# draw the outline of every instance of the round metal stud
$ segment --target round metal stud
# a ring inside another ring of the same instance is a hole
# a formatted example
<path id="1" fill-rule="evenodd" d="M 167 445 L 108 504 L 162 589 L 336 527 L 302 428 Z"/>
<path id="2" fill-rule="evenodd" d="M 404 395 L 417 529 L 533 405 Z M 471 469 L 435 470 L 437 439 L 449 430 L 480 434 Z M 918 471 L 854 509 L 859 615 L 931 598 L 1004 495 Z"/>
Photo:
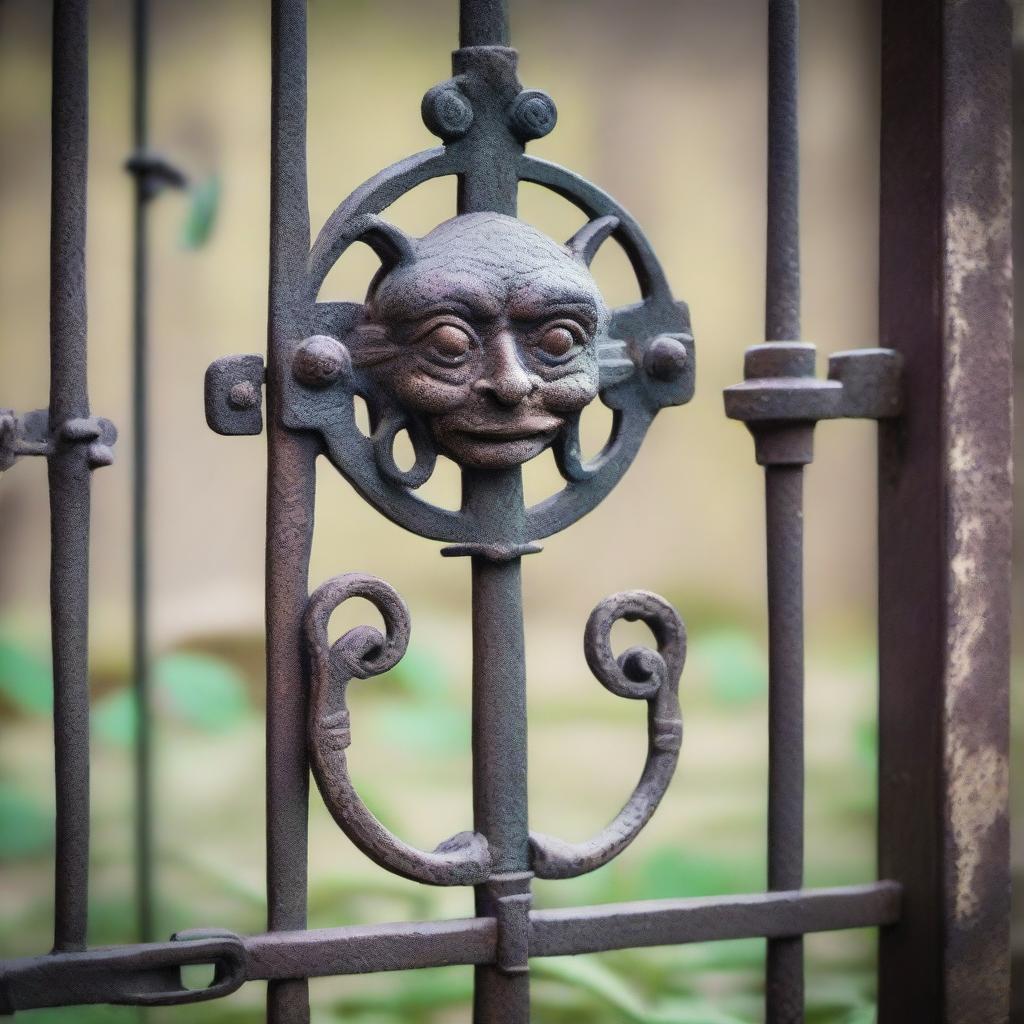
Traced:
<path id="1" fill-rule="evenodd" d="M 446 82 L 432 88 L 424 96 L 421 107 L 421 113 L 424 123 L 431 132 L 448 143 L 464 136 L 473 123 L 474 113 L 470 102 L 460 90 L 450 82 Z"/>
<path id="2" fill-rule="evenodd" d="M 661 335 L 652 342 L 644 355 L 644 368 L 648 375 L 661 382 L 670 383 L 678 380 L 685 370 L 688 357 L 686 349 L 682 342 L 668 335 Z"/>
<path id="3" fill-rule="evenodd" d="M 293 374 L 299 382 L 311 387 L 324 388 L 335 382 L 351 369 L 351 363 L 348 351 L 342 343 L 331 337 L 324 335 L 315 335 L 301 342 L 294 355 L 292 365 Z"/>
<path id="4" fill-rule="evenodd" d="M 243 411 L 255 408 L 260 403 L 260 392 L 251 381 L 244 380 L 235 383 L 230 389 L 228 395 L 228 403 L 233 410 Z"/>
<path id="5" fill-rule="evenodd" d="M 519 139 L 524 142 L 546 136 L 553 130 L 557 121 L 557 110 L 553 101 L 547 94 L 539 90 L 525 90 L 521 91 L 509 107 L 508 116 L 510 127 Z"/>

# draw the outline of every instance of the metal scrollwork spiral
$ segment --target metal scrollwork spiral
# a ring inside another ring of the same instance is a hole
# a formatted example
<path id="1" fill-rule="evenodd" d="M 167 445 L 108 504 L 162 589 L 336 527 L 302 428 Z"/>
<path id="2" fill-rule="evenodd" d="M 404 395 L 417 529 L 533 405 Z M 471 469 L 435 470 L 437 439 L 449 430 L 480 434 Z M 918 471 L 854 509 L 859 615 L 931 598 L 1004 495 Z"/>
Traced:
<path id="1" fill-rule="evenodd" d="M 563 879 L 585 874 L 609 862 L 633 841 L 654 814 L 674 774 L 681 746 L 682 726 L 678 687 L 686 652 L 686 627 L 673 607 L 661 597 L 647 591 L 635 590 L 616 594 L 602 601 L 591 613 L 585 631 L 584 647 L 586 659 L 593 674 L 609 691 L 623 698 L 648 701 L 648 753 L 641 777 L 629 799 L 611 823 L 596 836 L 582 843 L 571 843 L 536 832 L 530 834 L 532 867 L 538 878 Z M 610 635 L 614 623 L 621 619 L 643 622 L 652 630 L 658 650 L 634 645 L 617 657 L 612 652 Z"/>
<path id="2" fill-rule="evenodd" d="M 351 742 L 351 723 L 346 701 L 347 687 L 353 678 L 364 679 L 377 676 L 393 668 L 405 654 L 411 630 L 409 611 L 396 590 L 375 576 L 353 573 L 335 577 L 317 589 L 309 599 L 303 619 L 303 631 L 309 662 L 309 701 L 308 746 L 313 774 L 322 796 L 336 822 L 358 849 L 380 866 L 403 877 L 434 885 L 476 885 L 487 878 L 491 866 L 487 840 L 477 833 L 463 832 L 444 841 L 432 852 L 421 851 L 397 838 L 377 820 L 359 797 L 349 775 L 346 752 Z M 352 596 L 365 598 L 377 608 L 385 622 L 385 636 L 372 626 L 356 626 L 330 645 L 326 628 L 335 609 Z"/>

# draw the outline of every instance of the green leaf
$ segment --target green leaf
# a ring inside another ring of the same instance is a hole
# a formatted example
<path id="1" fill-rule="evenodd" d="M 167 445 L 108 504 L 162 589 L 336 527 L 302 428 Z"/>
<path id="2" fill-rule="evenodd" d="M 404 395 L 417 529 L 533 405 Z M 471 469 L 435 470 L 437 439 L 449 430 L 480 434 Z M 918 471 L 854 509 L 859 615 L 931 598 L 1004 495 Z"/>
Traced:
<path id="1" fill-rule="evenodd" d="M 546 977 L 591 995 L 618 1011 L 622 1018 L 635 1024 L 747 1024 L 739 1018 L 718 1011 L 701 1000 L 674 1000 L 671 1006 L 651 1005 L 620 975 L 595 958 L 587 956 L 555 957 L 531 961 L 531 972 L 538 977 Z"/>
<path id="2" fill-rule="evenodd" d="M 411 644 L 401 661 L 386 677 L 395 680 L 401 688 L 412 694 L 430 698 L 436 698 L 446 695 L 450 689 L 450 675 L 446 665 L 431 651 L 421 646 Z"/>
<path id="3" fill-rule="evenodd" d="M 234 665 L 213 656 L 194 652 L 180 651 L 160 657 L 154 666 L 153 677 L 160 705 L 190 725 L 212 732 L 224 731 L 239 723 L 248 714 L 249 706 L 244 677 Z"/>
<path id="4" fill-rule="evenodd" d="M 0 696 L 22 713 L 40 715 L 49 713 L 52 708 L 52 675 L 48 661 L 30 648 L 7 636 L 0 635 Z"/>
<path id="5" fill-rule="evenodd" d="M 394 704 L 374 709 L 371 722 L 374 739 L 409 752 L 428 754 L 461 754 L 470 748 L 470 725 L 466 713 L 456 708 L 434 703 L 416 702 L 404 705 Z"/>
<path id="6" fill-rule="evenodd" d="M 752 860 L 737 861 L 724 858 L 704 857 L 683 851 L 675 847 L 660 847 L 646 857 L 634 878 L 635 892 L 630 899 L 655 899 L 685 896 L 710 896 L 755 890 L 763 884 L 762 867 Z"/>
<path id="7" fill-rule="evenodd" d="M 130 747 L 134 742 L 136 734 L 136 709 L 133 693 L 127 688 L 122 688 L 96 701 L 92 707 L 91 720 L 94 734 L 101 740 L 119 747 Z"/>
<path id="8" fill-rule="evenodd" d="M 762 650 L 749 633 L 740 629 L 720 628 L 703 635 L 692 647 L 695 661 L 707 676 L 711 692 L 715 699 L 723 703 L 732 705 L 749 703 L 761 698 L 766 693 L 767 679 L 765 660 Z"/>
<path id="9" fill-rule="evenodd" d="M 53 837 L 53 822 L 51 813 L 43 809 L 34 798 L 8 784 L 0 784 L 0 861 L 9 861 L 33 856 L 50 849 Z"/>
<path id="10" fill-rule="evenodd" d="M 221 187 L 218 175 L 212 175 L 204 180 L 192 186 L 189 192 L 190 201 L 187 215 L 181 234 L 181 244 L 188 249 L 199 249 L 208 241 L 214 226 L 219 206 Z"/>

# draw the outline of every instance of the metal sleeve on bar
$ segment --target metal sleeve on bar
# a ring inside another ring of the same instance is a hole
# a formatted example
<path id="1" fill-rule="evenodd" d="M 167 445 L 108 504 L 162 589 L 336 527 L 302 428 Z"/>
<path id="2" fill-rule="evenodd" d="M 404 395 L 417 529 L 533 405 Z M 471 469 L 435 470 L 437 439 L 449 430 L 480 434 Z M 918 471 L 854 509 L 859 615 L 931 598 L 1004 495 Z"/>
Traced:
<path id="1" fill-rule="evenodd" d="M 86 941 L 89 840 L 89 721 L 88 642 L 90 471 L 86 446 L 75 443 L 63 433 L 68 421 L 89 417 L 86 362 L 87 331 L 85 277 L 86 201 L 88 133 L 88 5 L 86 0 L 55 0 L 53 16 L 50 314 L 50 433 L 55 442 L 48 465 L 51 518 L 51 607 L 53 656 L 56 830 L 54 949 L 83 950 Z"/>
<path id="2" fill-rule="evenodd" d="M 267 658 L 267 854 L 268 926 L 270 930 L 303 928 L 306 922 L 308 778 L 306 751 L 306 705 L 299 625 L 307 597 L 315 482 L 315 440 L 289 432 L 280 423 L 279 401 L 282 375 L 288 372 L 285 345 L 305 333 L 296 305 L 310 243 L 306 166 L 306 0 L 274 0 L 272 7 L 271 203 L 269 322 L 267 373 L 268 468 L 266 600 Z M 300 1024 L 308 1019 L 308 984 L 302 979 L 269 986 L 267 1019 L 273 1024 Z"/>

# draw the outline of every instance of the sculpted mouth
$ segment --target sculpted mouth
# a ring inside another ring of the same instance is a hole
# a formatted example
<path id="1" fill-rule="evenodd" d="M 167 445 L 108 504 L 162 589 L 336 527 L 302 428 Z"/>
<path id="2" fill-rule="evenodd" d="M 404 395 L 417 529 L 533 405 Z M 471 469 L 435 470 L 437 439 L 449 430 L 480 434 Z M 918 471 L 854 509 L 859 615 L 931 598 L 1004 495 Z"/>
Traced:
<path id="1" fill-rule="evenodd" d="M 474 440 L 495 443 L 504 443 L 545 439 L 554 434 L 560 425 L 558 421 L 545 419 L 519 424 L 456 427 L 457 432 Z"/>

